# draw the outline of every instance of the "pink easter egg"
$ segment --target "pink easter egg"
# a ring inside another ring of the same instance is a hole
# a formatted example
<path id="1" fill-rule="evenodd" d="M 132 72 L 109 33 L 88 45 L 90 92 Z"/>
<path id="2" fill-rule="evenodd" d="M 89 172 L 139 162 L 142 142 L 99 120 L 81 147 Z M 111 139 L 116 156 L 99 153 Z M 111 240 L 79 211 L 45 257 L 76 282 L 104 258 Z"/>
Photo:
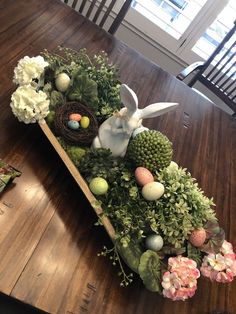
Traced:
<path id="1" fill-rule="evenodd" d="M 73 113 L 69 115 L 69 120 L 80 121 L 82 116 L 80 114 L 76 113 Z"/>
<path id="2" fill-rule="evenodd" d="M 141 186 L 147 185 L 146 184 L 154 181 L 154 178 L 151 172 L 147 169 L 143 167 L 137 167 L 135 171 L 135 176 L 137 183 Z"/>
<path id="3" fill-rule="evenodd" d="M 201 228 L 193 230 L 189 238 L 189 240 L 193 246 L 197 247 L 201 247 L 204 243 L 206 239 L 206 233 L 205 229 Z"/>

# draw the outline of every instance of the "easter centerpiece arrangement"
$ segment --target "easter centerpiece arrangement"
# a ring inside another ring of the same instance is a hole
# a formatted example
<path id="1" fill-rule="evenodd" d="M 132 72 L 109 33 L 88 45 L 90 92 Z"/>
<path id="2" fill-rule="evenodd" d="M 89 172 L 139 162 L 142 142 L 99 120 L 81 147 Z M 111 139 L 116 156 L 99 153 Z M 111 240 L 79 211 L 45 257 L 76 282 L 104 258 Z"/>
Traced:
<path id="1" fill-rule="evenodd" d="M 126 286 L 133 281 L 133 272 L 138 274 L 146 288 L 173 300 L 185 300 L 193 296 L 197 288 L 197 280 L 202 275 L 215 282 L 230 283 L 236 274 L 236 256 L 230 243 L 225 240 L 224 230 L 220 227 L 213 208 L 213 200 L 206 197 L 195 180 L 187 170 L 180 167 L 173 161 L 172 143 L 165 135 L 156 130 L 150 130 L 142 125 L 144 119 L 158 116 L 176 108 L 178 103 L 156 103 L 140 109 L 138 105 L 138 97 L 132 89 L 119 81 L 117 68 L 110 64 L 104 52 L 90 57 L 84 49 L 77 51 L 61 47 L 55 52 L 43 51 L 40 56 L 22 58 L 15 67 L 13 80 L 17 87 L 11 98 L 12 113 L 21 121 L 28 123 L 37 122 L 41 125 L 47 123 L 55 142 L 64 150 L 96 200 L 91 204 L 95 208 L 101 208 L 97 223 L 102 225 L 104 216 L 114 229 L 112 249 L 104 247 L 99 256 L 109 256 L 113 264 L 120 266 L 121 285 Z M 124 272 L 123 262 L 129 266 L 131 273 Z"/>

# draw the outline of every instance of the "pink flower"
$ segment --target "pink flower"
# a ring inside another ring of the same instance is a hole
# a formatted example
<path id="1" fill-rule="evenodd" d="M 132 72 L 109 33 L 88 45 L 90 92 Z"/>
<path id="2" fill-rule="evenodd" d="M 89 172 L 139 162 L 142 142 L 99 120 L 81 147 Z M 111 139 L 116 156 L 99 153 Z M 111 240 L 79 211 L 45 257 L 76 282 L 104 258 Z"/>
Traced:
<path id="1" fill-rule="evenodd" d="M 208 257 L 208 262 L 213 269 L 217 271 L 221 271 L 225 269 L 226 267 L 225 263 L 225 259 L 223 255 L 219 253 L 220 254 L 213 255 L 215 254 L 209 254 Z"/>
<path id="2" fill-rule="evenodd" d="M 220 252 L 221 250 L 221 253 L 225 254 L 229 253 L 233 253 L 233 247 L 231 243 L 226 241 L 225 239 L 223 243 Z"/>
<path id="3" fill-rule="evenodd" d="M 197 288 L 197 279 L 200 275 L 199 269 L 198 271 L 196 262 L 190 259 L 180 256 L 175 257 L 171 257 L 168 261 L 169 271 L 165 272 L 162 279 L 163 294 L 164 296 L 173 300 L 185 300 L 193 296 Z"/>
<path id="4" fill-rule="evenodd" d="M 233 251 L 233 249 L 232 244 L 226 241 L 224 241 L 219 253 L 217 254 L 209 254 L 204 257 L 200 270 L 203 276 L 210 278 L 210 280 L 224 283 L 228 283 L 232 281 L 234 276 L 236 276 L 236 255 Z"/>

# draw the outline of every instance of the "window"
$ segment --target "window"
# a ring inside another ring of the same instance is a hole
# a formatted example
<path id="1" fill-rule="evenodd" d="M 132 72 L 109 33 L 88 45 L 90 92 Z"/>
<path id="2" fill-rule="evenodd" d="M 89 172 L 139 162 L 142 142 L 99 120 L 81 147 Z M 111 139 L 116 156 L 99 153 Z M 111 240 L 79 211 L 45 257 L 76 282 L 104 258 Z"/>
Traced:
<path id="1" fill-rule="evenodd" d="M 215 49 L 225 36 L 228 31 L 233 27 L 233 23 L 236 18 L 236 4 L 235 0 L 231 0 L 228 4 L 218 16 L 212 24 L 211 24 L 200 38 L 193 47 L 192 50 L 194 52 L 200 56 L 204 59 L 207 59 Z"/>
<path id="2" fill-rule="evenodd" d="M 127 27 L 129 27 L 140 36 L 144 37 L 150 42 L 171 52 L 178 59 L 184 63 L 191 63 L 202 58 L 204 59 L 208 57 L 227 31 L 231 27 L 233 22 L 236 18 L 236 0 L 133 0 L 132 5 L 125 19 Z M 121 4 L 123 0 L 118 0 Z"/>
<path id="3" fill-rule="evenodd" d="M 132 7 L 146 17 L 152 22 L 160 27 L 172 36 L 177 39 L 179 39 L 205 3 L 206 0 L 171 0 L 148 0 L 144 1 L 140 0 L 136 0 L 132 2 Z"/>

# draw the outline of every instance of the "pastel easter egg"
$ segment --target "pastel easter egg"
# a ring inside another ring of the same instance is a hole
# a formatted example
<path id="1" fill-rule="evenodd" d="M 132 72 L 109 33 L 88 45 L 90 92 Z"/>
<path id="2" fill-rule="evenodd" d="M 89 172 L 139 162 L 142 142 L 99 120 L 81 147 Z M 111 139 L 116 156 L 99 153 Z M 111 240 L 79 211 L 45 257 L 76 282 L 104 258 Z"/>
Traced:
<path id="1" fill-rule="evenodd" d="M 70 77 L 65 73 L 60 73 L 56 78 L 55 83 L 57 90 L 61 92 L 65 92 L 68 88 L 70 84 Z"/>
<path id="2" fill-rule="evenodd" d="M 171 161 L 168 167 L 168 168 L 173 170 L 178 169 L 178 164 L 176 162 L 172 161 Z"/>
<path id="3" fill-rule="evenodd" d="M 50 111 L 46 118 L 46 120 L 48 124 L 50 127 L 53 126 L 54 121 L 55 117 L 55 111 Z"/>
<path id="4" fill-rule="evenodd" d="M 69 115 L 69 120 L 71 120 L 78 121 L 78 123 L 81 119 L 81 115 L 77 113 L 73 113 Z"/>
<path id="5" fill-rule="evenodd" d="M 204 243 L 206 239 L 206 232 L 204 228 L 201 228 L 193 230 L 189 238 L 189 240 L 193 246 L 197 247 L 201 247 Z"/>
<path id="6" fill-rule="evenodd" d="M 83 116 L 80 121 L 80 124 L 82 128 L 88 128 L 89 124 L 90 124 L 90 120 L 87 116 Z"/>
<path id="7" fill-rule="evenodd" d="M 146 248 L 154 251 L 158 251 L 162 249 L 163 245 L 164 244 L 163 239 L 160 235 L 154 234 L 147 236 L 146 241 L 145 239 L 145 244 Z"/>
<path id="8" fill-rule="evenodd" d="M 144 198 L 145 199 L 149 201 L 153 201 L 159 199 L 164 193 L 164 188 L 163 184 L 154 181 L 154 182 L 147 183 L 147 184 L 143 186 L 142 191 L 142 195 Z"/>
<path id="9" fill-rule="evenodd" d="M 134 139 L 135 137 L 136 136 L 140 133 L 144 131 L 149 130 L 147 127 L 142 126 L 137 128 L 133 131 L 132 136 Z"/>
<path id="10" fill-rule="evenodd" d="M 144 186 L 146 184 L 154 181 L 154 178 L 151 172 L 147 169 L 143 167 L 137 167 L 135 171 L 135 177 L 137 182 L 140 186 Z"/>
<path id="11" fill-rule="evenodd" d="M 69 120 L 67 124 L 69 128 L 73 130 L 77 130 L 79 127 L 79 122 L 74 120 Z"/>
<path id="12" fill-rule="evenodd" d="M 102 195 L 106 193 L 108 189 L 108 184 L 106 180 L 100 177 L 96 177 L 92 179 L 89 184 L 89 187 L 92 193 L 96 195 Z"/>

